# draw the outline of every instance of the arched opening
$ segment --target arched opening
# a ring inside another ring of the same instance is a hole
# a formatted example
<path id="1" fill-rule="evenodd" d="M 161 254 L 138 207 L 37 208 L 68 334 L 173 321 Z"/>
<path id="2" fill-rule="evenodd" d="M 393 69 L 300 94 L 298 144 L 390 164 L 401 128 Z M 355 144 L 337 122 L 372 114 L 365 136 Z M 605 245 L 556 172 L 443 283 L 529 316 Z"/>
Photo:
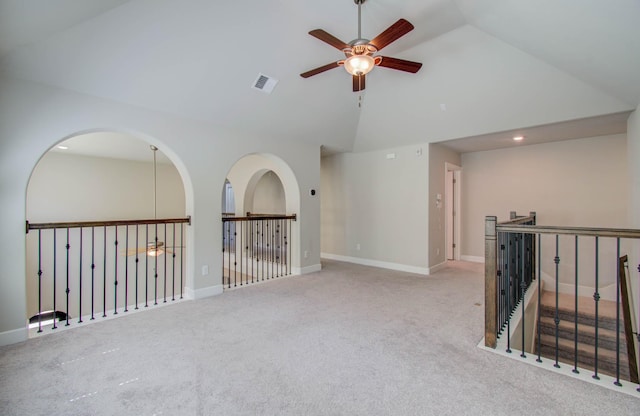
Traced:
<path id="1" fill-rule="evenodd" d="M 223 215 L 235 215 L 235 196 L 232 185 L 227 178 L 223 186 L 222 197 L 222 205 L 221 209 Z"/>
<path id="2" fill-rule="evenodd" d="M 245 203 L 246 211 L 256 214 L 266 214 L 273 215 L 278 214 L 282 215 L 286 214 L 286 194 L 282 182 L 277 174 L 271 170 L 267 170 L 266 172 L 260 171 L 254 175 L 258 182 L 250 181 L 250 186 L 247 187 L 245 194 Z"/>
<path id="3" fill-rule="evenodd" d="M 295 220 L 300 208 L 300 194 L 296 179 L 290 167 L 278 157 L 267 154 L 250 154 L 237 161 L 228 173 L 226 183 L 232 183 L 235 196 L 235 217 L 223 216 L 223 285 L 228 288 L 293 274 L 299 269 L 299 227 Z"/>
<path id="4" fill-rule="evenodd" d="M 26 216 L 29 222 L 26 240 L 27 312 L 32 334 L 46 325 L 58 326 L 56 319 L 64 318 L 65 326 L 180 299 L 184 293 L 187 264 L 186 260 L 187 226 L 185 180 L 160 145 L 157 147 L 134 135 L 103 131 L 75 135 L 58 143 L 43 155 L 33 170 L 27 187 Z"/>

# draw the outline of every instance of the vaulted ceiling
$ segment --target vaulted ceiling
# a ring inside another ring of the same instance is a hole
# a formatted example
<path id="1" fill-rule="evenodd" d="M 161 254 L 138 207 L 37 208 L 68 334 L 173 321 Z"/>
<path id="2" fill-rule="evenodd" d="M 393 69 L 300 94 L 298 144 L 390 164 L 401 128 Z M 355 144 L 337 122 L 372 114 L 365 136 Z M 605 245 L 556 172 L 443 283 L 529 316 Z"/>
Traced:
<path id="1" fill-rule="evenodd" d="M 594 126 L 614 124 L 610 132 L 620 132 L 625 113 L 635 110 L 640 102 L 640 6 L 639 0 L 367 0 L 362 7 L 362 36 L 371 39 L 400 18 L 408 19 L 416 28 L 384 49 L 385 55 L 424 63 L 417 75 L 377 67 L 367 78 L 367 89 L 362 93 L 351 92 L 351 77 L 340 67 L 304 80 L 298 74 L 341 58 L 340 52 L 306 33 L 319 27 L 346 42 L 357 37 L 357 7 L 352 0 L 273 0 L 249 1 L 193 0 L 0 0 L 0 68 L 11 76 L 207 122 L 227 128 L 278 138 L 311 141 L 331 151 L 359 151 L 419 143 L 471 139 L 481 143 L 492 134 L 586 120 Z M 260 72 L 280 81 L 270 95 L 251 88 Z"/>

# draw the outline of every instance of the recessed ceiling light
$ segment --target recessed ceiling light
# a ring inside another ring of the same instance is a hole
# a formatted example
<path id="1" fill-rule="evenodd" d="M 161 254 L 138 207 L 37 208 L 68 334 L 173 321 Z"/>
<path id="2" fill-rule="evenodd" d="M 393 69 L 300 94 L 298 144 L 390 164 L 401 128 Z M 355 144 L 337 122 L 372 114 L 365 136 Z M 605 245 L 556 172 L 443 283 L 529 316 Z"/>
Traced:
<path id="1" fill-rule="evenodd" d="M 63 150 L 67 150 L 68 148 L 68 146 L 60 145 L 58 146 L 57 147 L 57 148 Z"/>
<path id="2" fill-rule="evenodd" d="M 512 138 L 514 139 L 513 140 L 518 142 L 523 140 L 525 138 L 522 136 L 516 136 Z"/>

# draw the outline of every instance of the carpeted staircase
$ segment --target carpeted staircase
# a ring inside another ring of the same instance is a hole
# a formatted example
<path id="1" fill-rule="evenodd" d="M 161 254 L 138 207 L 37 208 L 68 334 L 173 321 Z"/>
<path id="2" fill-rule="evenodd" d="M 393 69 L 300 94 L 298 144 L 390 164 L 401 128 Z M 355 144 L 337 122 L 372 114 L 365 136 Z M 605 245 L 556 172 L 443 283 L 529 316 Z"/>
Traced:
<path id="1" fill-rule="evenodd" d="M 616 302 L 600 300 L 598 307 L 598 373 L 616 377 Z M 578 297 L 578 367 L 595 371 L 595 303 L 592 298 L 584 297 Z M 570 366 L 574 366 L 575 346 L 574 342 L 575 326 L 575 297 L 567 294 L 558 294 L 558 313 L 560 321 L 558 331 L 558 361 Z M 541 356 L 555 361 L 556 334 L 555 315 L 556 300 L 555 292 L 543 291 L 541 298 L 541 305 L 539 314 L 540 340 L 540 348 Z M 620 342 L 619 346 L 620 358 L 620 379 L 630 381 L 630 374 L 622 313 L 620 313 Z"/>

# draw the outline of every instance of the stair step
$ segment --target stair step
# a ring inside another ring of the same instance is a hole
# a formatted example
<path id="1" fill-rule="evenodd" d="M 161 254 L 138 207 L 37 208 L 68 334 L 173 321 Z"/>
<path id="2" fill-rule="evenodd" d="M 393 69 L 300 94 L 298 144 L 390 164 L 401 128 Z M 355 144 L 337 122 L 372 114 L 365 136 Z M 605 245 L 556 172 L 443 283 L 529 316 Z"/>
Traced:
<path id="1" fill-rule="evenodd" d="M 620 321 L 618 326 L 616 311 L 616 302 L 601 300 L 598 303 L 598 324 L 599 328 L 608 329 L 615 331 L 617 327 L 624 328 L 623 323 L 622 314 L 620 314 Z M 578 297 L 578 320 L 579 324 L 595 326 L 595 302 L 592 298 L 584 297 Z M 562 320 L 573 322 L 575 314 L 575 296 L 559 292 L 558 297 L 558 316 Z M 541 301 L 540 316 L 555 317 L 556 297 L 556 292 L 544 291 L 541 296 Z"/>
<path id="2" fill-rule="evenodd" d="M 603 348 L 598 348 L 598 372 L 604 374 L 616 377 L 616 351 Z M 578 343 L 578 366 L 588 369 L 594 370 L 595 362 L 595 348 L 591 345 Z M 558 351 L 559 361 L 563 362 L 570 365 L 574 365 L 574 358 L 575 346 L 573 341 L 568 339 L 558 338 Z M 555 351 L 556 341 L 555 336 L 546 334 L 541 334 L 540 339 L 540 349 L 541 355 L 551 360 L 555 360 Z M 626 354 L 620 353 L 620 379 L 629 380 L 629 366 Z"/>
<path id="3" fill-rule="evenodd" d="M 598 344 L 599 348 L 604 348 L 616 351 L 616 341 L 617 331 L 598 327 Z M 587 324 L 582 324 L 578 323 L 578 341 L 583 344 L 595 346 L 595 327 Z M 558 337 L 574 341 L 575 322 L 561 319 L 558 326 Z M 553 336 L 555 337 L 556 328 L 554 318 L 549 316 L 541 316 L 539 322 L 540 333 Z M 624 333 L 620 333 L 620 342 L 619 351 L 626 353 L 626 342 Z"/>

